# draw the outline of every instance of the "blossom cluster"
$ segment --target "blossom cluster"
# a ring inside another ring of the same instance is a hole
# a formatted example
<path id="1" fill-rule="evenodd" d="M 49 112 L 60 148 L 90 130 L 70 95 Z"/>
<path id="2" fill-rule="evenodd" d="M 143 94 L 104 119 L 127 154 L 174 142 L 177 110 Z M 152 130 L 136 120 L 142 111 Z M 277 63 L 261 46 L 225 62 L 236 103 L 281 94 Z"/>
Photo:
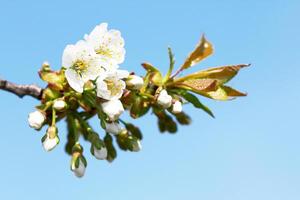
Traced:
<path id="1" fill-rule="evenodd" d="M 67 153 L 71 155 L 71 169 L 77 177 L 82 177 L 88 164 L 83 154 L 83 148 L 78 139 L 82 137 L 91 144 L 90 153 L 97 159 L 112 162 L 116 156 L 113 138 L 121 150 L 136 152 L 141 150 L 142 133 L 138 127 L 121 119 L 121 115 L 125 110 L 129 111 L 131 117 L 135 119 L 145 115 L 150 109 L 157 118 L 160 131 L 174 133 L 178 130 L 176 120 L 179 124 L 186 125 L 190 123 L 190 117 L 182 111 L 182 102 L 188 102 L 213 116 L 212 112 L 204 105 L 192 93 L 198 94 L 216 100 L 225 100 L 246 95 L 224 84 L 234 77 L 240 69 L 249 65 L 238 65 L 213 68 L 188 75 L 184 77 L 175 78 L 180 72 L 196 64 L 212 53 L 212 45 L 203 37 L 197 47 L 188 57 L 182 66 L 172 75 L 172 71 L 174 67 L 174 59 L 171 49 L 169 49 L 170 68 L 164 77 L 159 70 L 149 63 L 143 63 L 142 65 L 146 71 L 146 75 L 142 77 L 124 70 L 119 69 L 125 58 L 124 40 L 119 30 L 109 29 L 107 23 L 102 23 L 94 28 L 90 34 L 86 34 L 83 39 L 74 44 L 66 45 L 62 57 L 62 66 L 60 70 L 52 71 L 48 63 L 44 63 L 39 73 L 40 78 L 48 83 L 41 98 L 41 103 L 34 112 L 30 113 L 28 118 L 29 126 L 37 130 L 41 130 L 43 126 L 48 125 L 46 133 L 42 138 L 42 145 L 46 151 L 50 151 L 56 147 L 60 141 L 56 124 L 59 120 L 66 119 L 67 125 L 67 143 L 65 147 Z M 88 120 L 95 116 L 99 118 L 101 128 L 104 130 L 106 136 L 102 137 L 89 125 Z"/>

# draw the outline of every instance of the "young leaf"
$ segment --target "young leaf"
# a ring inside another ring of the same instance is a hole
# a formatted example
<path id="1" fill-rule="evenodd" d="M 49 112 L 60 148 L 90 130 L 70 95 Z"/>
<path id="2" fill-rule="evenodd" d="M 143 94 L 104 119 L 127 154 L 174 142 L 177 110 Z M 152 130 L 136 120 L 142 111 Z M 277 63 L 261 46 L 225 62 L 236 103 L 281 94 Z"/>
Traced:
<path id="1" fill-rule="evenodd" d="M 217 100 L 225 101 L 229 99 L 229 97 L 226 92 L 222 87 L 220 87 L 215 91 L 207 92 L 209 98 L 211 98 Z"/>
<path id="2" fill-rule="evenodd" d="M 163 80 L 163 83 L 167 82 L 169 79 L 174 68 L 175 61 L 174 56 L 173 52 L 172 54 L 172 49 L 170 47 L 168 48 L 169 60 L 170 64 L 169 69 L 166 75 Z"/>
<path id="3" fill-rule="evenodd" d="M 198 72 L 194 73 L 191 74 L 181 78 L 175 79 L 173 84 L 180 82 L 182 82 L 193 79 L 212 79 L 217 80 L 219 85 L 222 84 L 226 83 L 232 79 L 239 71 L 242 68 L 250 66 L 249 64 L 241 64 L 239 65 L 235 65 L 225 66 L 207 69 L 208 70 L 202 70 Z"/>
<path id="4" fill-rule="evenodd" d="M 189 79 L 187 80 L 182 82 L 176 83 L 176 87 L 186 88 L 190 88 L 188 89 L 191 90 L 199 92 L 206 92 L 213 91 L 217 90 L 218 86 L 218 82 L 216 80 L 212 79 Z"/>
<path id="5" fill-rule="evenodd" d="M 199 99 L 194 95 L 186 91 L 182 90 L 178 93 L 178 94 L 184 98 L 186 100 L 192 104 L 197 108 L 201 109 L 211 116 L 212 117 L 214 118 L 214 115 L 210 109 L 199 101 Z"/>
<path id="6" fill-rule="evenodd" d="M 203 34 L 203 36 L 200 41 L 194 50 L 187 58 L 181 68 L 183 70 L 195 65 L 213 53 L 213 48 L 211 43 L 207 41 Z"/>
<path id="7" fill-rule="evenodd" d="M 232 97 L 248 96 L 246 95 L 248 94 L 239 91 L 235 89 L 228 86 L 222 86 L 222 89 L 226 92 L 227 96 Z"/>

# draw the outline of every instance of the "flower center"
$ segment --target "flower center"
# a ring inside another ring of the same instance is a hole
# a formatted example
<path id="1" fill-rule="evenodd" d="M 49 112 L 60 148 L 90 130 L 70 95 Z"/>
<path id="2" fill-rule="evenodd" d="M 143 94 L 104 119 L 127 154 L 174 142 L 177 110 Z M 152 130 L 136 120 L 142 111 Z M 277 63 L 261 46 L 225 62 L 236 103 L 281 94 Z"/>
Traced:
<path id="1" fill-rule="evenodd" d="M 122 85 L 118 82 L 111 80 L 106 80 L 107 87 L 110 92 L 111 92 L 111 96 L 115 96 L 120 93 L 120 90 L 122 90 Z"/>
<path id="2" fill-rule="evenodd" d="M 73 65 L 72 68 L 73 69 L 80 75 L 87 70 L 87 66 L 88 66 L 86 62 L 85 64 L 85 62 L 81 60 L 77 60 Z"/>
<path id="3" fill-rule="evenodd" d="M 106 56 L 110 58 L 112 57 L 112 51 L 108 48 L 103 47 L 99 47 L 96 51 L 96 53 L 101 55 Z"/>

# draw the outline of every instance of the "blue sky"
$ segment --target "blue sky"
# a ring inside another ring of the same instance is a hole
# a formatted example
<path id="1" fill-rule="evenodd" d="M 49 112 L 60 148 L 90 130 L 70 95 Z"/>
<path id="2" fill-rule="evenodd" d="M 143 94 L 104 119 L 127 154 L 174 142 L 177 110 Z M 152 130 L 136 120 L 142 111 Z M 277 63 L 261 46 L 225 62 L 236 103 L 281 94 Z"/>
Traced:
<path id="1" fill-rule="evenodd" d="M 74 43 L 101 22 L 108 22 L 110 27 L 121 30 L 126 43 L 126 60 L 122 67 L 140 74 L 144 73 L 139 63 L 148 61 L 158 66 L 165 72 L 168 61 L 167 47 L 172 46 L 178 66 L 195 45 L 203 32 L 214 45 L 216 54 L 189 71 L 191 72 L 208 67 L 229 64 L 252 63 L 252 67 L 244 70 L 230 84 L 235 87 L 249 93 L 248 97 L 228 102 L 216 102 L 201 98 L 215 112 L 216 120 L 189 106 L 183 107 L 193 118 L 193 125 L 186 127 L 181 127 L 176 135 L 160 134 L 156 126 L 156 119 L 150 115 L 136 122 L 144 131 L 143 150 L 138 153 L 128 153 L 120 152 L 116 161 L 112 164 L 94 159 L 87 154 L 88 166 L 86 176 L 82 179 L 77 179 L 69 170 L 69 157 L 62 151 L 66 133 L 64 123 L 59 124 L 62 144 L 51 153 L 47 153 L 42 149 L 40 140 L 44 132 L 36 132 L 27 126 L 27 116 L 38 102 L 28 96 L 22 100 L 11 94 L 0 91 L 1 157 L 0 168 L 1 176 L 0 183 L 1 199 L 28 199 L 32 200 L 65 199 L 122 199 L 163 200 L 167 199 L 258 200 L 298 200 L 300 196 L 300 141 L 299 120 L 300 50 L 299 1 L 256 0 L 242 1 L 155 1 L 10 1 L 2 0 L 0 8 L 0 55 L 1 59 L 0 76 L 19 83 L 34 83 L 45 86 L 38 78 L 37 71 L 44 60 L 48 60 L 56 70 L 60 67 L 62 51 L 67 44 Z"/>

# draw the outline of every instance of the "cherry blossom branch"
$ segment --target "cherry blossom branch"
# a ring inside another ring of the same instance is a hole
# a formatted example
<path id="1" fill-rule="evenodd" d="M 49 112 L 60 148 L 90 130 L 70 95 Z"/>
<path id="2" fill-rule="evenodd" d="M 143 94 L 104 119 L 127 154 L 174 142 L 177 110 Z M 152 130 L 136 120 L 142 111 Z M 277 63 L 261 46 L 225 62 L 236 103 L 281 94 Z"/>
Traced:
<path id="1" fill-rule="evenodd" d="M 30 84 L 31 85 L 26 85 L 16 84 L 0 78 L 0 90 L 3 90 L 14 94 L 22 98 L 27 95 L 37 99 L 41 99 L 41 97 L 43 89 L 36 85 Z"/>

